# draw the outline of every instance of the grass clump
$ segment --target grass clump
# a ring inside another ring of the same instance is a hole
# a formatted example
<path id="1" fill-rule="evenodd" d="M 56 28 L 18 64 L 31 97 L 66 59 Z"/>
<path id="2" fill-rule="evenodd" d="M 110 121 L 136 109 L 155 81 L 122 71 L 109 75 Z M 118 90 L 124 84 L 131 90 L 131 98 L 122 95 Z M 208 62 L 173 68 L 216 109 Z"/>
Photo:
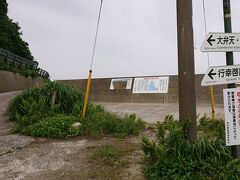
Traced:
<path id="1" fill-rule="evenodd" d="M 38 88 L 31 88 L 17 95 L 10 103 L 7 110 L 10 119 L 17 122 L 16 131 L 28 135 L 40 137 L 66 138 L 81 135 L 89 135 L 97 138 L 104 134 L 113 134 L 120 137 L 125 137 L 129 135 L 137 135 L 141 129 L 145 127 L 145 122 L 138 118 L 137 118 L 135 114 L 120 116 L 106 111 L 102 106 L 89 104 L 87 108 L 87 116 L 82 119 L 83 94 L 78 92 L 77 90 L 70 86 L 57 82 L 49 82 L 44 87 Z M 55 105 L 52 107 L 52 100 L 53 94 L 56 94 Z M 75 122 L 81 123 L 80 127 L 71 127 Z"/>
<path id="2" fill-rule="evenodd" d="M 54 81 L 48 83 L 44 86 L 39 88 L 35 87 L 24 91 L 15 97 L 10 103 L 7 110 L 9 116 L 11 120 L 17 120 L 17 116 L 21 117 L 30 115 L 42 116 L 39 114 L 47 114 L 51 111 L 56 113 L 69 115 L 73 113 L 74 106 L 79 106 L 81 110 L 83 99 L 83 94 L 78 92 L 77 90 L 72 87 L 59 82 Z M 51 109 L 51 102 L 54 92 L 56 92 L 56 97 L 54 109 Z"/>
<path id="3" fill-rule="evenodd" d="M 115 144 L 106 144 L 99 147 L 95 147 L 93 151 L 90 156 L 91 162 L 91 164 L 95 164 L 94 165 L 89 173 L 90 177 L 94 178 L 105 179 L 119 179 L 119 173 L 120 175 L 122 169 L 127 167 L 129 163 L 128 159 L 126 157 L 134 151 L 136 150 L 136 147 L 132 145 L 126 145 L 125 143 L 121 142 L 115 142 Z"/>
<path id="4" fill-rule="evenodd" d="M 57 116 L 50 117 L 46 117 L 40 120 L 40 121 L 25 127 L 20 131 L 24 134 L 33 136 L 38 137 L 44 137 L 59 138 L 63 138 L 72 137 L 76 136 L 80 134 L 80 131 L 76 128 L 73 127 L 73 124 L 77 122 L 78 122 L 77 118 L 73 116 L 59 115 L 55 115 Z"/>
<path id="5" fill-rule="evenodd" d="M 202 132 L 202 136 L 209 139 L 215 138 L 224 140 L 225 138 L 225 127 L 224 120 L 220 119 L 218 119 L 214 120 L 209 118 L 204 115 L 199 121 L 198 131 Z"/>
<path id="6" fill-rule="evenodd" d="M 240 179 L 240 159 L 233 160 L 230 149 L 226 147 L 223 139 L 219 138 L 212 138 L 208 139 L 204 137 L 199 138 L 196 143 L 190 143 L 187 139 L 187 130 L 189 127 L 189 121 L 183 124 L 179 121 L 175 121 L 172 116 L 166 116 L 164 123 L 157 123 L 157 141 L 153 142 L 146 138 L 142 138 L 141 147 L 145 155 L 146 159 L 144 171 L 145 175 L 148 179 Z"/>
<path id="7" fill-rule="evenodd" d="M 107 112 L 103 107 L 98 105 L 99 106 L 92 106 L 89 108 L 89 112 L 87 117 L 86 118 L 82 123 L 82 129 L 84 134 L 93 136 L 97 137 L 101 135 L 102 134 L 113 134 L 116 136 L 121 137 L 125 137 L 129 135 L 138 135 L 140 130 L 144 129 L 145 125 L 144 121 L 136 117 L 136 115 L 134 114 L 120 116 L 110 112 Z"/>

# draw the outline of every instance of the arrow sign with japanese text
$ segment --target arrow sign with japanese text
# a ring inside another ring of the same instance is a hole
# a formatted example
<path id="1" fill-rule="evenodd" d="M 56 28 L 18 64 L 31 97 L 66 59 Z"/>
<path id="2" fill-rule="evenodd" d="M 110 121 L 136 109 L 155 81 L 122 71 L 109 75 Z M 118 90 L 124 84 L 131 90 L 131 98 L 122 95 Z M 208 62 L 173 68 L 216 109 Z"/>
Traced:
<path id="1" fill-rule="evenodd" d="M 223 84 L 239 83 L 240 81 L 240 65 L 234 65 L 230 66 L 221 66 L 209 67 L 201 83 L 202 86 L 218 85 Z"/>
<path id="2" fill-rule="evenodd" d="M 201 47 L 201 51 L 204 52 L 235 52 L 240 51 L 240 33 L 217 33 L 213 32 L 215 33 L 209 33 L 203 43 Z"/>

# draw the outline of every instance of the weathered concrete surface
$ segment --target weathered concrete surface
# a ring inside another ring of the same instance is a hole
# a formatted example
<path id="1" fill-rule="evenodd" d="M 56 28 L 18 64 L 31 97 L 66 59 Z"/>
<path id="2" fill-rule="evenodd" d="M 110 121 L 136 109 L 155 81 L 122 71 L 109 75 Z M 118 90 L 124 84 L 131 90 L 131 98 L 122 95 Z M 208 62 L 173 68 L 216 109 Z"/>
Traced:
<path id="1" fill-rule="evenodd" d="M 39 77 L 35 78 L 21 76 L 20 74 L 16 73 L 9 72 L 0 70 L 0 93 L 5 92 L 19 91 L 24 90 L 33 86 L 40 86 L 44 84 L 44 80 L 43 79 Z"/>
<path id="2" fill-rule="evenodd" d="M 103 145 L 114 145 L 122 144 L 122 148 L 131 144 L 137 148 L 140 139 L 132 138 L 123 140 L 109 137 L 105 137 L 104 139 L 96 140 L 90 140 L 78 138 L 72 139 L 59 140 L 40 138 L 35 138 L 14 134 L 6 135 L 13 126 L 13 123 L 7 121 L 7 117 L 3 116 L 8 102 L 19 92 L 13 92 L 9 93 L 0 93 L 0 111 L 1 109 L 0 119 L 0 180 L 11 180 L 28 179 L 32 180 L 37 179 L 49 179 L 53 180 L 66 179 L 91 179 L 93 169 L 98 172 L 102 168 L 95 165 L 90 158 L 96 149 Z M 133 179 L 134 177 L 138 177 L 138 179 L 144 179 L 141 169 L 141 165 L 140 163 L 142 155 L 137 149 L 128 158 L 129 163 L 128 167 L 124 168 L 122 173 L 119 175 L 119 179 Z M 98 180 L 102 178 L 94 178 Z"/>
<path id="3" fill-rule="evenodd" d="M 11 153 L 18 149 L 20 149 L 30 144 L 35 141 L 34 138 L 29 137 L 25 136 L 18 135 L 16 134 L 12 134 L 14 135 L 10 135 L 0 136 L 0 157 L 5 154 Z"/>
<path id="4" fill-rule="evenodd" d="M 0 180 L 24 179 L 31 180 L 38 179 L 43 180 L 47 179 L 52 180 L 77 179 L 81 180 L 92 179 L 92 173 L 101 173 L 102 167 L 93 163 L 95 162 L 90 158 L 96 149 L 103 145 L 117 145 L 121 144 L 121 148 L 130 145 L 137 147 L 140 142 L 130 139 L 118 139 L 110 137 L 105 137 L 104 139 L 96 140 L 88 140 L 79 138 L 66 140 L 56 140 L 38 139 L 22 148 L 16 149 L 12 152 L 0 155 Z M 144 179 L 141 168 L 141 163 L 142 153 L 135 149 L 127 158 L 129 163 L 127 167 L 124 167 L 120 174 L 112 174 L 113 177 L 120 177 L 112 179 L 134 179 L 137 177 L 138 180 Z M 97 177 L 93 179 L 104 179 Z"/>
<path id="5" fill-rule="evenodd" d="M 177 103 L 168 104 L 164 104 L 138 103 L 99 103 L 102 104 L 108 110 L 115 112 L 119 114 L 126 113 L 136 113 L 137 116 L 142 118 L 148 123 L 154 124 L 158 121 L 163 121 L 166 115 L 173 115 L 177 120 L 179 117 L 179 107 Z M 205 114 L 209 117 L 211 117 L 211 106 L 208 104 L 201 104 L 197 105 L 197 115 L 200 117 L 204 116 Z M 221 118 L 225 117 L 224 116 L 224 112 L 223 105 L 217 104 L 215 108 L 216 116 L 216 117 Z"/>

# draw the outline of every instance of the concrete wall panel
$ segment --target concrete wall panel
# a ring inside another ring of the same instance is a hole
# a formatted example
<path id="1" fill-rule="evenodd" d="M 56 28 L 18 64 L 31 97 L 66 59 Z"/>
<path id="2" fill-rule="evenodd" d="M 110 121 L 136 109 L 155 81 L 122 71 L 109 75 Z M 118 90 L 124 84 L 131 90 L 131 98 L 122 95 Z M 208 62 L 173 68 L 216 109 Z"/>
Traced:
<path id="1" fill-rule="evenodd" d="M 178 76 L 174 75 L 169 76 L 169 87 L 168 94 L 133 94 L 132 90 L 110 90 L 111 78 L 93 79 L 91 84 L 90 95 L 89 100 L 95 102 L 122 102 L 145 103 L 178 103 Z M 197 103 L 206 104 L 210 104 L 210 87 L 202 87 L 201 82 L 203 78 L 203 75 L 196 75 L 195 84 L 196 82 L 196 93 Z M 64 83 L 72 85 L 80 91 L 85 92 L 87 81 L 86 79 L 82 79 L 78 80 L 63 80 Z M 219 104 L 223 104 L 223 89 L 227 87 L 226 85 L 219 85 L 214 87 L 214 91 L 215 103 Z M 129 78 L 128 76 L 123 78 Z M 133 79 L 134 84 L 134 76 Z"/>
<path id="2" fill-rule="evenodd" d="M 11 72 L 3 71 L 0 70 L 0 93 L 6 92 L 17 91 L 25 90 L 26 89 L 35 86 L 39 86 L 43 85 L 44 81 L 43 79 L 39 77 L 35 78 L 21 76 L 20 74 L 16 74 Z"/>

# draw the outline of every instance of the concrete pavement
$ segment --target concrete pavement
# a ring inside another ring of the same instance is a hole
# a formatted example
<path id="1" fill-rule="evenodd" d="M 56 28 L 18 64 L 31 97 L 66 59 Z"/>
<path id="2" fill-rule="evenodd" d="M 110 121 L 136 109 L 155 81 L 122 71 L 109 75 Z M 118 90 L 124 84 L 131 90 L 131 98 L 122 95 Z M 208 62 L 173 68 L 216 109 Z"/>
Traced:
<path id="1" fill-rule="evenodd" d="M 147 122 L 151 124 L 153 124 L 157 122 L 158 121 L 163 121 L 165 116 L 168 115 L 172 115 L 177 119 L 179 119 L 179 107 L 177 103 L 171 104 L 160 104 L 140 103 L 98 103 L 102 105 L 106 108 L 106 109 L 119 114 L 124 113 L 136 113 L 137 116 L 142 118 Z M 204 116 L 205 113 L 208 117 L 211 117 L 211 106 L 208 104 L 198 104 L 197 107 L 197 115 L 200 117 Z M 216 117 L 221 118 L 225 117 L 224 116 L 224 109 L 222 104 L 217 104 L 215 108 L 216 116 Z"/>

